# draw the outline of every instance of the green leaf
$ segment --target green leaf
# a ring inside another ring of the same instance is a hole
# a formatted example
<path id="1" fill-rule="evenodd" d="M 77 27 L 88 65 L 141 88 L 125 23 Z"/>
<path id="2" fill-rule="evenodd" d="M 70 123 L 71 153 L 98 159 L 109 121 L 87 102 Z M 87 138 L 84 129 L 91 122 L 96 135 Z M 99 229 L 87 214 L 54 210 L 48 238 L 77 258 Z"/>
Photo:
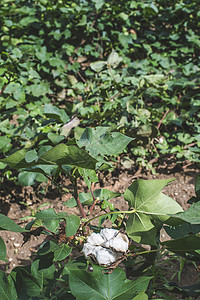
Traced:
<path id="1" fill-rule="evenodd" d="M 38 158 L 37 152 L 35 150 L 31 150 L 29 151 L 25 154 L 25 158 L 26 162 L 30 163 L 31 162 L 36 161 Z"/>
<path id="2" fill-rule="evenodd" d="M 18 169 L 20 168 L 27 167 L 28 164 L 27 163 L 25 159 L 25 157 L 26 153 L 30 150 L 26 149 L 22 149 L 18 151 L 17 151 L 13 154 L 8 157 L 4 158 L 5 159 L 0 159 L 1 162 L 6 163 L 12 168 Z"/>
<path id="3" fill-rule="evenodd" d="M 2 214 L 0 214 L 0 230 L 6 230 L 14 232 L 26 232 L 26 230 L 21 227 L 12 220 L 6 216 Z"/>
<path id="4" fill-rule="evenodd" d="M 108 274 L 102 274 L 102 269 L 98 266 L 93 266 L 93 272 L 89 273 L 83 270 L 70 270 L 69 277 L 69 284 L 71 292 L 75 296 L 77 300 L 104 300 L 112 299 L 119 300 L 132 300 L 134 296 L 147 289 L 151 277 L 141 277 L 133 281 L 127 279 L 125 273 L 122 269 L 118 268 L 114 269 L 112 273 Z"/>
<path id="5" fill-rule="evenodd" d="M 55 106 L 54 106 L 50 104 L 45 104 L 44 109 L 44 113 L 47 117 L 57 119 L 55 120 L 61 121 L 61 114 L 60 109 Z"/>
<path id="6" fill-rule="evenodd" d="M 123 61 L 123 58 L 119 56 L 119 54 L 115 51 L 113 50 L 109 56 L 107 62 L 112 68 L 116 68 L 120 63 L 121 62 Z"/>
<path id="7" fill-rule="evenodd" d="M 23 171 L 19 173 L 18 176 L 18 182 L 19 182 L 21 186 L 29 186 L 33 185 L 37 176 L 37 173 L 30 172 L 26 171 Z"/>
<path id="8" fill-rule="evenodd" d="M 56 262 L 59 261 L 63 260 L 68 256 L 69 256 L 72 250 L 72 248 L 68 246 L 69 245 L 62 243 L 64 244 L 56 245 L 58 246 L 54 253 L 54 259 Z"/>
<path id="9" fill-rule="evenodd" d="M 0 136 L 0 149 L 2 152 L 6 152 L 7 149 L 9 144 L 10 144 L 11 140 L 11 139 L 6 136 Z"/>
<path id="10" fill-rule="evenodd" d="M 155 226 L 152 222 L 151 218 L 147 215 L 139 213 L 135 212 L 137 213 L 132 214 L 129 218 L 126 225 L 126 231 L 129 237 L 133 240 L 138 243 L 142 243 L 152 245 L 156 245 L 156 235 L 157 231 Z"/>
<path id="11" fill-rule="evenodd" d="M 43 224 L 45 227 L 47 229 L 53 232 L 57 231 L 55 230 L 58 229 L 59 225 L 59 219 L 45 219 L 47 220 L 43 220 Z"/>
<path id="12" fill-rule="evenodd" d="M 0 159 L 1 162 L 6 163 L 12 168 L 18 169 L 21 168 L 25 168 L 37 165 L 72 165 L 89 169 L 95 169 L 95 167 L 97 160 L 89 155 L 88 153 L 81 149 L 76 146 L 68 146 L 64 144 L 59 144 L 42 154 L 39 158 L 37 162 L 26 163 L 25 156 L 28 151 L 27 149 L 23 149 L 16 152 L 10 156 L 4 159 Z"/>
<path id="13" fill-rule="evenodd" d="M 167 241 L 162 243 L 162 245 L 168 246 L 166 247 L 171 251 L 187 252 L 191 251 L 198 250 L 200 249 L 200 237 L 194 235 L 190 235 L 188 236 L 174 240 Z"/>
<path id="14" fill-rule="evenodd" d="M 38 257 L 32 262 L 31 267 L 24 268 L 20 267 L 16 267 L 11 273 L 11 275 L 14 280 L 17 287 L 18 292 L 19 296 L 19 299 L 50 299 L 50 295 L 53 289 L 57 279 L 60 275 L 60 271 L 57 271 L 53 263 L 53 256 L 50 252 L 49 254 Z"/>
<path id="15" fill-rule="evenodd" d="M 95 61 L 97 62 L 92 62 L 90 65 L 91 69 L 98 73 L 98 72 L 102 71 L 102 70 L 105 66 L 106 64 L 107 66 L 107 62 L 103 61 Z"/>
<path id="16" fill-rule="evenodd" d="M 113 198 L 118 197 L 122 194 L 118 193 L 115 192 L 111 191 L 110 191 L 106 189 L 97 189 L 93 191 L 93 192 L 95 199 L 99 198 L 100 201 L 107 200 L 109 200 Z M 91 205 L 93 202 L 93 198 L 91 193 L 79 193 L 79 198 L 80 202 L 84 205 Z M 73 207 L 77 206 L 77 205 L 76 201 L 74 197 L 73 197 L 66 202 L 62 203 L 68 207 Z"/>
<path id="17" fill-rule="evenodd" d="M 164 228 L 166 232 L 170 237 L 174 239 L 181 238 L 188 235 L 192 233 L 194 234 L 200 232 L 200 224 L 196 225 L 194 225 L 190 224 L 186 222 L 178 226 L 172 226 L 170 227 L 164 226 Z"/>
<path id="18" fill-rule="evenodd" d="M 148 295 L 144 292 L 139 293 L 136 297 L 135 297 L 131 300 L 148 300 Z"/>
<path id="19" fill-rule="evenodd" d="M 30 86 L 32 93 L 34 97 L 38 97 L 46 94 L 50 92 L 50 90 L 49 83 L 45 82 L 41 82 L 40 84 L 34 84 Z"/>
<path id="20" fill-rule="evenodd" d="M 49 132 L 47 136 L 48 136 L 49 140 L 55 145 L 60 143 L 60 140 L 61 142 L 64 138 L 65 137 L 52 132 Z"/>
<path id="21" fill-rule="evenodd" d="M 41 47 L 40 49 L 36 48 L 36 52 L 35 54 L 38 59 L 41 60 L 42 63 L 44 63 L 48 58 L 46 46 Z"/>
<path id="22" fill-rule="evenodd" d="M 29 16 L 30 17 L 25 17 L 20 20 L 20 25 L 24 26 L 24 27 L 35 22 L 39 22 L 39 20 L 37 18 Z"/>
<path id="23" fill-rule="evenodd" d="M 134 139 L 117 132 L 109 132 L 110 127 L 96 127 L 95 129 L 93 128 L 86 128 L 83 133 L 81 137 L 77 142 L 77 143 L 79 147 L 85 147 L 86 150 L 89 151 L 92 156 L 97 157 L 99 154 L 104 155 L 113 155 L 117 154 L 122 153 L 126 146 Z"/>
<path id="24" fill-rule="evenodd" d="M 105 0 L 93 0 L 91 1 L 95 3 L 95 7 L 97 11 L 98 10 L 101 9 L 105 2 Z"/>
<path id="25" fill-rule="evenodd" d="M 105 189 L 96 189 L 95 191 L 94 189 L 94 193 L 93 191 L 95 199 L 97 199 L 97 197 L 98 197 L 100 201 L 105 200 L 109 200 L 113 198 L 118 197 L 122 194 L 120 193 L 115 192 Z"/>
<path id="26" fill-rule="evenodd" d="M 195 184 L 195 192 L 198 199 L 200 200 L 200 173 L 199 173 L 196 179 Z"/>
<path id="27" fill-rule="evenodd" d="M 127 233 L 131 238 L 140 242 L 149 244 L 156 245 L 156 229 L 155 224 L 161 226 L 157 224 L 168 223 L 171 221 L 170 214 L 175 214 L 183 211 L 180 205 L 172 199 L 161 192 L 162 188 L 172 181 L 174 179 L 168 179 L 166 180 L 138 180 L 134 181 L 124 193 L 124 197 L 128 202 L 130 207 L 134 208 L 135 210 L 132 215 L 129 219 L 127 223 Z"/>
<path id="28" fill-rule="evenodd" d="M 13 280 L 12 279 L 10 276 L 8 278 L 6 275 L 1 269 L 0 271 L 0 299 L 5 300 L 17 300 L 18 298 L 18 297 Z"/>
<path id="29" fill-rule="evenodd" d="M 199 219 L 200 213 L 200 201 L 193 203 L 186 211 L 179 213 L 178 213 L 175 215 L 172 216 L 175 218 L 177 218 L 187 222 L 191 224 L 200 224 L 200 217 Z"/>
<path id="30" fill-rule="evenodd" d="M 57 215 L 54 209 L 53 208 L 49 208 L 44 210 L 43 210 L 35 214 L 34 217 L 37 219 L 44 220 L 48 220 L 57 219 Z"/>
<path id="31" fill-rule="evenodd" d="M 38 161 L 38 164 L 47 164 L 68 165 L 72 165 L 85 168 L 91 169 L 95 169 L 95 166 L 97 161 L 86 152 L 83 150 L 75 146 L 67 146 L 64 144 L 59 144 L 42 155 L 40 157 Z"/>
<path id="32" fill-rule="evenodd" d="M 0 237 L 0 260 L 7 262 L 6 255 L 6 246 L 3 239 Z"/>
<path id="33" fill-rule="evenodd" d="M 80 223 L 80 218 L 78 216 L 74 215 L 70 215 L 66 217 L 66 236 L 69 237 L 75 235 L 75 234 L 77 231 L 79 227 Z"/>

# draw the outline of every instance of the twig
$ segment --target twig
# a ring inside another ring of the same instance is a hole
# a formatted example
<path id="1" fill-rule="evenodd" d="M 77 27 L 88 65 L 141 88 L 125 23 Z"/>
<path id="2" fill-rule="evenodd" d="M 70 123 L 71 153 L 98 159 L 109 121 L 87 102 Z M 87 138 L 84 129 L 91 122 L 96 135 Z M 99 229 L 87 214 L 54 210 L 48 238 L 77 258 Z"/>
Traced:
<path id="1" fill-rule="evenodd" d="M 86 218 L 86 215 L 84 211 L 83 207 L 81 203 L 78 195 L 77 182 L 76 178 L 75 177 L 73 181 L 72 182 L 72 183 L 74 186 L 74 194 L 73 192 L 75 200 L 78 206 L 80 212 L 82 216 L 82 217 Z"/>
<path id="2" fill-rule="evenodd" d="M 195 146 L 196 144 L 196 142 L 194 142 L 190 144 L 184 146 L 184 150 L 185 149 L 189 147 Z"/>
<path id="3" fill-rule="evenodd" d="M 168 112 L 167 110 L 161 119 L 157 127 L 157 129 L 159 129 L 162 123 L 162 122 L 166 116 L 170 111 L 169 109 Z"/>
<path id="4" fill-rule="evenodd" d="M 119 92 L 118 93 L 109 99 L 111 101 L 122 93 Z"/>
<path id="5" fill-rule="evenodd" d="M 90 188 L 90 191 L 92 195 L 93 199 L 93 203 L 89 211 L 90 215 L 97 201 L 97 199 L 95 199 L 93 191 L 94 184 L 93 182 Z"/>
<path id="6" fill-rule="evenodd" d="M 0 97 L 1 95 L 4 91 L 8 84 L 5 84 L 1 91 L 0 92 Z"/>

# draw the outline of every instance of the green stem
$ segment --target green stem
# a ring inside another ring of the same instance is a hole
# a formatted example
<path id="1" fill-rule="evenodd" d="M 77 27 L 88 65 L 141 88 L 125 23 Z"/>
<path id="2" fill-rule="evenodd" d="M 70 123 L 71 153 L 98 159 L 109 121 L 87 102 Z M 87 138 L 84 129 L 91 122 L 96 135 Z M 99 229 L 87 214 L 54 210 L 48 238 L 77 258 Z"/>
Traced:
<path id="1" fill-rule="evenodd" d="M 85 222 L 84 227 L 88 226 L 87 225 L 87 224 L 96 219 L 103 216 L 115 214 L 128 214 L 136 212 L 136 210 L 134 209 L 130 211 L 116 211 L 103 214 L 96 216 L 90 219 Z"/>

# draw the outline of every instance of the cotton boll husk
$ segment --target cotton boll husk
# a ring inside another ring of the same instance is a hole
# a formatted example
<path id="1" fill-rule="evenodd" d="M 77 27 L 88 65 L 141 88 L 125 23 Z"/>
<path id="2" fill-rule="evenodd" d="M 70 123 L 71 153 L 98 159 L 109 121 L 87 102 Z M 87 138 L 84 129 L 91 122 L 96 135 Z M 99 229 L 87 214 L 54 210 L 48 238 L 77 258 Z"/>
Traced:
<path id="1" fill-rule="evenodd" d="M 92 233 L 87 239 L 87 243 L 90 243 L 92 245 L 98 245 L 96 246 L 103 244 L 105 241 L 103 237 L 98 233 L 99 234 L 95 233 Z"/>
<path id="2" fill-rule="evenodd" d="M 100 233 L 101 237 L 105 239 L 106 241 L 116 236 L 118 232 L 119 231 L 114 229 L 108 228 L 104 228 L 106 229 L 102 229 Z"/>
<path id="3" fill-rule="evenodd" d="M 88 255 L 93 255 L 95 250 L 96 246 L 92 245 L 89 243 L 85 243 L 83 247 L 82 251 L 84 254 L 85 258 L 87 258 L 90 256 Z"/>
<path id="4" fill-rule="evenodd" d="M 102 265 L 107 266 L 115 262 L 116 261 L 116 257 L 115 253 L 111 250 L 102 248 L 103 247 L 97 247 L 94 254 L 99 265 Z M 100 249 L 97 249 L 98 248 Z"/>

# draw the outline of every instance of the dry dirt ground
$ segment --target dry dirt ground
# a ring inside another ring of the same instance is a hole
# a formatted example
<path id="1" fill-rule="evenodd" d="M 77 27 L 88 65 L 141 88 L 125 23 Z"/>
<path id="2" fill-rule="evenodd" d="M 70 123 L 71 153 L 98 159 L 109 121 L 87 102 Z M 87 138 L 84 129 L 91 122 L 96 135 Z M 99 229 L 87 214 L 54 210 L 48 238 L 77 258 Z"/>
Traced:
<path id="1" fill-rule="evenodd" d="M 125 170 L 121 169 L 116 172 L 100 178 L 100 183 L 96 184 L 95 188 L 105 188 L 117 192 L 123 193 L 128 186 L 136 179 L 160 179 L 177 178 L 162 191 L 175 200 L 185 209 L 189 207 L 187 201 L 190 197 L 195 195 L 194 185 L 196 177 L 200 169 L 192 165 L 181 168 L 173 162 L 166 163 L 157 169 L 157 174 L 155 175 L 135 172 L 135 170 Z M 78 214 L 77 210 L 73 208 L 68 208 L 62 203 L 71 198 L 71 194 L 60 194 L 56 187 L 49 186 L 45 188 L 35 189 L 32 187 L 18 187 L 7 182 L 4 186 L 0 193 L 1 213 L 6 215 L 22 226 L 27 223 L 19 219 L 30 215 L 30 209 L 35 210 L 43 203 L 50 203 L 43 208 L 53 207 L 57 212 L 64 211 L 71 213 Z M 31 240 L 23 245 L 23 238 L 21 234 L 4 231 L 1 231 L 1 235 L 6 244 L 8 263 L 0 261 L 0 269 L 9 272 L 16 266 L 23 266 L 31 263 L 35 253 L 45 238 L 44 234 L 38 237 L 31 236 Z M 194 264 L 186 264 L 182 270 L 180 285 L 184 286 L 198 283 L 200 279 L 199 277 L 200 273 L 195 268 Z M 175 274 L 173 281 L 178 282 L 178 275 L 176 273 L 179 269 L 179 263 L 172 260 L 170 264 L 167 264 L 166 276 L 170 279 Z M 121 196 L 113 200 L 115 206 L 121 210 L 127 210 L 127 204 Z M 79 185 L 80 191 L 87 191 L 83 181 Z M 167 236 L 163 230 L 161 239 L 165 240 Z M 28 207 L 21 203 L 19 202 L 24 202 L 30 206 Z"/>

